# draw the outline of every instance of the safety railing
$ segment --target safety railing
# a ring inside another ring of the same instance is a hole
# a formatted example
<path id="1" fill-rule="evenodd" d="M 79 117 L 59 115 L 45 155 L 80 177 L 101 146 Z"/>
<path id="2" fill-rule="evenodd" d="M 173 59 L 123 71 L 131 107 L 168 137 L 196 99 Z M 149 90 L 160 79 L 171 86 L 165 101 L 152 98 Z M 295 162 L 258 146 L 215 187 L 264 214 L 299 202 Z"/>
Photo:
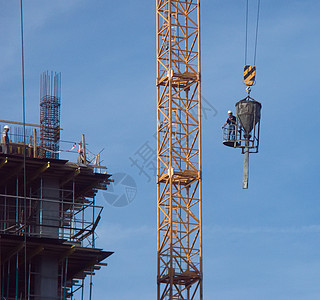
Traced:
<path id="1" fill-rule="evenodd" d="M 223 128 L 223 144 L 230 147 L 238 147 L 239 145 L 238 139 L 240 134 L 238 125 L 236 124 L 234 125 L 230 124 L 232 125 L 228 125 Z"/>
<path id="2" fill-rule="evenodd" d="M 238 139 L 238 126 L 236 125 L 229 125 L 223 128 L 223 141 L 234 141 Z"/>
<path id="3" fill-rule="evenodd" d="M 1 136 L 0 153 L 3 153 L 12 155 L 23 156 L 25 151 L 26 157 L 41 158 L 58 158 L 62 155 L 67 159 L 78 163 L 95 167 L 95 171 L 100 173 L 105 167 L 101 166 L 101 159 L 100 154 L 103 150 L 100 153 L 96 154 L 90 151 L 86 145 L 83 134 L 81 141 L 71 141 L 59 140 L 59 149 L 50 149 L 44 146 L 42 142 L 40 133 L 41 129 L 40 125 L 32 124 L 25 124 L 25 127 L 22 123 L 4 120 L 0 120 L 0 130 Z M 5 133 L 4 127 L 6 126 L 10 127 L 7 134 L 9 142 L 8 146 L 3 145 L 4 140 L 3 136 Z"/>
<path id="4" fill-rule="evenodd" d="M 223 144 L 230 147 L 243 148 L 241 149 L 249 148 L 250 152 L 250 153 L 254 153 L 258 152 L 259 141 L 257 137 L 257 135 L 254 129 L 251 134 L 247 135 L 244 130 L 239 124 L 234 124 L 236 125 L 228 125 L 223 128 Z M 259 127 L 257 129 L 259 132 Z"/>

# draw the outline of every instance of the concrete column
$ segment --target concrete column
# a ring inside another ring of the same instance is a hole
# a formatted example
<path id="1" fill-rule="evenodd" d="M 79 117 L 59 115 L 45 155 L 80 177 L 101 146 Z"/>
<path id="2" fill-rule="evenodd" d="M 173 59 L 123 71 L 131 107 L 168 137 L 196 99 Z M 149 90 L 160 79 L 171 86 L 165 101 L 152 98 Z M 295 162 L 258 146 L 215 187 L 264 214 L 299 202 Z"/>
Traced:
<path id="1" fill-rule="evenodd" d="M 58 300 L 58 258 L 51 256 L 53 257 L 47 255 L 43 255 L 37 262 L 35 270 L 37 274 L 35 277 L 35 300 Z"/>
<path id="2" fill-rule="evenodd" d="M 42 237 L 59 238 L 59 202 L 60 198 L 59 187 L 59 182 L 58 178 L 44 177 L 42 181 L 42 189 L 40 197 L 42 198 L 39 209 L 39 214 L 40 230 L 39 235 Z"/>
<path id="3" fill-rule="evenodd" d="M 36 231 L 40 237 L 52 238 L 56 239 L 59 238 L 59 203 L 60 197 L 59 186 L 59 182 L 58 178 L 52 177 L 43 177 L 42 181 L 42 185 L 39 191 L 39 196 L 40 200 L 37 217 L 40 225 Z M 35 280 L 35 300 L 58 300 L 58 259 L 57 257 L 44 254 L 37 262 L 35 268 L 36 273 Z"/>

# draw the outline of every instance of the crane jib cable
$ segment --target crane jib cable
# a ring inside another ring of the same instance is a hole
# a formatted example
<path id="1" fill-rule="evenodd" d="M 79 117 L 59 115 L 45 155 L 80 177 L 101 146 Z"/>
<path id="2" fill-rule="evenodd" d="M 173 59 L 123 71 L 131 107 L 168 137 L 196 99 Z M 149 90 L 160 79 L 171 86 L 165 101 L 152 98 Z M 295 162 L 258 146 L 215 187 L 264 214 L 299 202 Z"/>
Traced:
<path id="1" fill-rule="evenodd" d="M 261 0 L 258 0 L 257 18 L 256 23 L 256 30 L 255 43 L 254 60 L 254 66 L 256 62 L 257 47 L 258 41 L 258 31 L 259 27 L 260 11 L 260 4 Z"/>
<path id="2" fill-rule="evenodd" d="M 26 111 L 25 106 L 26 108 L 25 101 L 25 72 L 24 49 L 24 35 L 23 12 L 23 0 L 20 0 L 20 23 L 21 45 L 21 65 L 22 87 L 22 105 L 23 127 L 23 143 L 24 147 L 23 156 L 23 187 L 24 207 L 23 216 L 25 225 L 24 240 L 24 292 L 26 298 L 27 296 L 28 289 L 27 284 L 27 226 L 26 197 L 26 152 L 25 148 L 26 142 Z"/>
<path id="3" fill-rule="evenodd" d="M 247 64 L 248 56 L 248 40 L 249 8 L 249 0 L 246 0 L 245 29 L 245 51 L 244 57 L 245 55 L 244 80 L 245 84 L 250 87 L 251 86 L 255 83 L 256 59 L 257 55 L 258 37 L 259 22 L 260 16 L 260 8 L 261 0 L 256 0 L 258 1 L 257 6 L 256 25 L 255 30 L 254 51 L 253 61 L 253 65 L 249 65 Z"/>

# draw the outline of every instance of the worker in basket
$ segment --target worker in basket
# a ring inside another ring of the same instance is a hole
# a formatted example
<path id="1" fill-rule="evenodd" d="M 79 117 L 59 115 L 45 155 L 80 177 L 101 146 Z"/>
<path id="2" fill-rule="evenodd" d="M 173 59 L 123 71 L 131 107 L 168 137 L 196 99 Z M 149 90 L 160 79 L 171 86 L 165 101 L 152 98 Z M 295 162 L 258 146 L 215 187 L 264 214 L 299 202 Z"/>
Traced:
<path id="1" fill-rule="evenodd" d="M 228 113 L 228 117 L 225 123 L 222 127 L 223 130 L 227 124 L 229 125 L 228 128 L 228 140 L 235 140 L 235 136 L 236 122 L 236 118 L 233 114 L 231 110 L 229 110 Z"/>

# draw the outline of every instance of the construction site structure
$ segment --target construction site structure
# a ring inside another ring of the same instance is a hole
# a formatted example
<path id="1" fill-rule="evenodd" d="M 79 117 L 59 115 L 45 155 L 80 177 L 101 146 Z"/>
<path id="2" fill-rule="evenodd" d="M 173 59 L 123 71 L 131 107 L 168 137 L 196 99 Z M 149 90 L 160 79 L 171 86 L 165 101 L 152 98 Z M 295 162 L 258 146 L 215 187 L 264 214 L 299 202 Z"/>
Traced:
<path id="1" fill-rule="evenodd" d="M 60 111 L 60 75 L 56 73 L 53 77 L 45 73 L 42 78 L 41 93 L 41 125 L 36 125 L 4 120 L 0 120 L 0 131 L 5 127 L 10 128 L 9 133 L 10 141 L 7 153 L 0 149 L 0 299 L 13 300 L 13 299 L 36 300 L 92 299 L 92 278 L 96 271 L 107 264 L 103 261 L 113 253 L 95 248 L 96 229 L 100 220 L 103 207 L 95 203 L 98 190 L 105 190 L 112 180 L 105 167 L 100 165 L 100 157 L 89 160 L 84 137 L 80 143 L 71 143 L 74 150 L 77 144 L 82 146 L 78 151 L 70 151 L 79 155 L 77 163 L 57 158 L 59 153 Z"/>
<path id="2" fill-rule="evenodd" d="M 202 183 L 201 160 L 201 106 L 200 31 L 200 0 L 156 0 L 157 55 L 157 171 L 157 300 L 203 300 L 202 239 Z"/>
<path id="3" fill-rule="evenodd" d="M 84 287 L 84 279 L 91 275 L 103 265 L 102 261 L 113 253 L 94 248 L 94 231 L 101 217 L 102 207 L 95 204 L 95 196 L 98 189 L 106 189 L 110 175 L 93 173 L 93 168 L 78 165 L 64 160 L 26 158 L 27 196 L 23 197 L 23 157 L 15 155 L 8 155 L 0 154 L 0 258 L 0 287 L 1 299 L 35 299 L 39 300 L 48 299 L 72 299 L 76 290 Z"/>

